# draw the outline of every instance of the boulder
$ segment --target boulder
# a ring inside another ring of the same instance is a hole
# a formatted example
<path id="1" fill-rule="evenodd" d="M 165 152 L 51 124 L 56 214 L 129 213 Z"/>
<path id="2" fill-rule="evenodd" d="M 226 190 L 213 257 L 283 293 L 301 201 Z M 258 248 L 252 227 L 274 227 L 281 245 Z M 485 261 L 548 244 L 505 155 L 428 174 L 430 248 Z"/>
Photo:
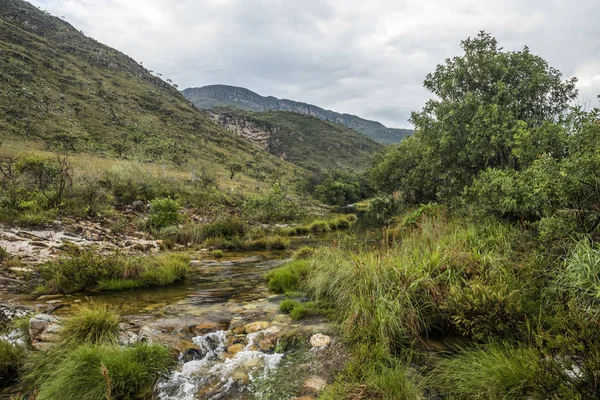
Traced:
<path id="1" fill-rule="evenodd" d="M 303 390 L 312 394 L 316 394 L 320 392 L 326 385 L 327 384 L 326 380 L 320 377 L 316 376 L 313 376 L 306 379 L 303 384 Z"/>
<path id="2" fill-rule="evenodd" d="M 329 336 L 318 333 L 310 337 L 310 343 L 313 348 L 324 347 L 325 347 L 329 346 L 331 342 L 331 338 Z"/>
<path id="3" fill-rule="evenodd" d="M 59 319 L 53 316 L 45 314 L 38 314 L 31 318 L 29 322 L 29 335 L 31 339 L 31 343 L 33 347 L 39 350 L 45 350 L 58 340 L 58 334 L 61 328 L 61 325 Z"/>
<path id="4" fill-rule="evenodd" d="M 266 321 L 257 321 L 244 325 L 243 329 L 247 334 L 259 332 L 259 331 L 267 329 L 269 327 L 269 323 Z"/>

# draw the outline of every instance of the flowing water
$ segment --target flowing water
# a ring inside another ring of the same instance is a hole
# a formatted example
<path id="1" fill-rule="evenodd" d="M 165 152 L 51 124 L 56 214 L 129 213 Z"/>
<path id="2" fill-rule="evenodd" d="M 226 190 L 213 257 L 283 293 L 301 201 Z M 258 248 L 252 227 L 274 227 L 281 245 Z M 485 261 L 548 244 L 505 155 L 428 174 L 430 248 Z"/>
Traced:
<path id="1" fill-rule="evenodd" d="M 322 317 L 297 324 L 278 310 L 281 297 L 269 294 L 264 278 L 265 273 L 285 263 L 292 251 L 265 251 L 260 252 L 227 253 L 223 260 L 215 260 L 207 253 L 194 253 L 188 278 L 183 282 L 166 287 L 115 292 L 79 293 L 49 300 L 34 299 L 28 296 L 0 294 L 0 303 L 12 303 L 43 309 L 49 306 L 56 307 L 55 315 L 68 315 L 70 305 L 92 300 L 108 304 L 120 312 L 125 326 L 131 327 L 130 338 L 133 342 L 141 337 L 161 342 L 180 352 L 179 364 L 169 375 L 158 382 L 155 389 L 155 397 L 161 400 L 224 399 L 256 399 L 251 385 L 258 378 L 263 379 L 285 363 L 285 353 L 276 351 L 276 342 L 265 348 L 262 342 L 283 331 L 301 329 L 309 333 L 331 333 L 331 326 Z M 246 323 L 254 321 L 266 321 L 265 326 L 246 335 L 226 331 L 230 322 L 237 320 Z M 326 244 L 337 238 L 337 233 L 326 236 L 295 239 L 294 246 Z M 208 325 L 210 332 L 202 331 Z M 237 345 L 236 351 L 232 351 L 232 345 Z"/>

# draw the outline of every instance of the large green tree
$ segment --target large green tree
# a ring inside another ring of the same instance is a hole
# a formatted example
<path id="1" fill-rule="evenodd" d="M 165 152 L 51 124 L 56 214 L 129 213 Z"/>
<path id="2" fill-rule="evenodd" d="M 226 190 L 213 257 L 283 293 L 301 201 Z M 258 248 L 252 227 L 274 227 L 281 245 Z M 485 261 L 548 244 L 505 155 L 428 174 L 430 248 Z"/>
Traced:
<path id="1" fill-rule="evenodd" d="M 575 87 L 576 79 L 563 80 L 561 73 L 540 57 L 532 54 L 527 47 L 520 51 L 505 51 L 489 33 L 481 32 L 474 38 L 470 38 L 460 43 L 465 54 L 447 60 L 426 77 L 423 85 L 435 95 L 421 111 L 412 113 L 411 121 L 416 127 L 414 142 L 400 145 L 399 149 L 390 151 L 385 158 L 388 166 L 392 164 L 391 157 L 398 166 L 391 175 L 386 175 L 382 164 L 376 167 L 374 177 L 382 189 L 389 191 L 399 190 L 408 193 L 407 198 L 413 201 L 427 201 L 433 198 L 446 200 L 462 193 L 478 174 L 487 168 L 508 168 L 519 170 L 530 165 L 539 154 L 546 153 L 555 155 L 564 151 L 565 132 L 558 124 L 578 92 Z M 403 151 L 417 154 L 417 159 L 403 155 Z"/>

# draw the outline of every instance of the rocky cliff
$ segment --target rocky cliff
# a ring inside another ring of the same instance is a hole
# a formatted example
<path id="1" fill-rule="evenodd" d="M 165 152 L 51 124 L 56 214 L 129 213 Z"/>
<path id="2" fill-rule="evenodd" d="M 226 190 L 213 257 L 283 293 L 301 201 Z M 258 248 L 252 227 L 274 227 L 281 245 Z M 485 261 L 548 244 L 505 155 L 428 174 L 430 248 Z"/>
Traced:
<path id="1" fill-rule="evenodd" d="M 183 95 L 199 107 L 204 109 L 222 106 L 231 106 L 250 111 L 288 111 L 312 115 L 324 120 L 341 124 L 385 144 L 396 143 L 413 132 L 411 130 L 387 128 L 379 122 L 368 120 L 349 114 L 343 114 L 328 110 L 309 104 L 286 99 L 279 99 L 271 96 L 265 97 L 244 88 L 224 85 L 211 85 L 198 88 L 189 88 L 182 91 Z"/>

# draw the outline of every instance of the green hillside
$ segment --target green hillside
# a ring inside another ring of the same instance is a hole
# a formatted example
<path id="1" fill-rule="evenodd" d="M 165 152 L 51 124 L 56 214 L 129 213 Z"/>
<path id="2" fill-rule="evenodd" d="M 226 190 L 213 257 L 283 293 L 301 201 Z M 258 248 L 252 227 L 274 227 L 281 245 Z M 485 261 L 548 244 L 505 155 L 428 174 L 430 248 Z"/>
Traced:
<path id="1" fill-rule="evenodd" d="M 272 174 L 291 177 L 301 172 L 294 167 L 231 134 L 210 120 L 207 115 L 197 109 L 178 92 L 176 87 L 155 76 L 132 58 L 85 36 L 68 23 L 19 0 L 0 0 L 0 76 L 3 84 L 0 93 L 0 133 L 5 140 L 35 141 L 47 148 L 101 154 L 108 156 L 143 161 L 166 163 L 182 166 L 191 161 L 212 168 L 224 168 L 233 162 L 245 165 L 244 174 L 263 178 Z"/>
<path id="2" fill-rule="evenodd" d="M 268 138 L 264 146 L 270 153 L 311 171 L 354 170 L 364 170 L 370 166 L 373 155 L 384 147 L 367 136 L 358 133 L 342 125 L 322 120 L 314 116 L 291 112 L 282 111 L 248 112 L 230 108 L 218 108 L 213 111 L 223 125 L 242 124 L 252 124 L 258 130 L 263 130 Z"/>

